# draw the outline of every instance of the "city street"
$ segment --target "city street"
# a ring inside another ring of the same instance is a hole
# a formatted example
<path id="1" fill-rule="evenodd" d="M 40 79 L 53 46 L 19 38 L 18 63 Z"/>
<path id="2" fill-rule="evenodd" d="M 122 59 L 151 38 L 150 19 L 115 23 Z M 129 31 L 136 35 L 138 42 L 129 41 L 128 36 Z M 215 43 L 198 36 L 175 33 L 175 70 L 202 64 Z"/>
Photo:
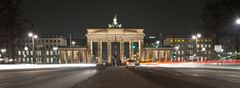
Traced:
<path id="1" fill-rule="evenodd" d="M 60 68 L 48 69 L 30 70 L 14 70 L 4 71 L 0 71 L 0 88 L 69 88 L 76 83 L 86 79 L 94 75 L 100 71 L 96 68 L 81 67 L 77 68 Z"/>
<path id="2" fill-rule="evenodd" d="M 140 67 L 132 68 L 128 69 L 124 67 L 110 67 L 96 75 L 87 80 L 84 81 L 78 84 L 73 88 L 239 88 L 240 84 L 239 70 L 234 70 L 206 69 L 200 68 L 202 69 L 194 69 L 190 68 L 186 69 L 182 69 L 162 68 L 152 68 Z"/>
<path id="3" fill-rule="evenodd" d="M 0 71 L 0 88 L 238 88 L 240 85 L 240 78 L 239 74 L 240 70 L 227 69 L 199 68 L 175 68 L 153 67 L 143 67 L 141 66 L 133 68 L 126 68 L 125 66 L 111 67 L 103 67 L 83 67 L 75 68 L 77 67 L 69 68 L 53 68 L 33 70 L 28 69 L 28 70 L 5 70 Z"/>

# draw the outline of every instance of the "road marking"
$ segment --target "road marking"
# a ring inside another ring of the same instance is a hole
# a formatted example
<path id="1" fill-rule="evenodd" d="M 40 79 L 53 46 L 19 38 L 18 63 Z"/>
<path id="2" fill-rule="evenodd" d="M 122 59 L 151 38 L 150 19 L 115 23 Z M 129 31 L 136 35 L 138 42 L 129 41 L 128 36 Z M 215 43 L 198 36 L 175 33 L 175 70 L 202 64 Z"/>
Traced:
<path id="1" fill-rule="evenodd" d="M 52 76 L 41 76 L 43 77 L 38 77 L 35 79 L 40 79 L 50 77 Z"/>
<path id="2" fill-rule="evenodd" d="M 0 86 L 9 84 L 11 83 L 1 83 Z"/>
<path id="3" fill-rule="evenodd" d="M 198 74 L 192 74 L 192 76 L 201 76 Z"/>
<path id="4" fill-rule="evenodd" d="M 174 74 L 178 76 L 183 76 L 180 74 Z"/>

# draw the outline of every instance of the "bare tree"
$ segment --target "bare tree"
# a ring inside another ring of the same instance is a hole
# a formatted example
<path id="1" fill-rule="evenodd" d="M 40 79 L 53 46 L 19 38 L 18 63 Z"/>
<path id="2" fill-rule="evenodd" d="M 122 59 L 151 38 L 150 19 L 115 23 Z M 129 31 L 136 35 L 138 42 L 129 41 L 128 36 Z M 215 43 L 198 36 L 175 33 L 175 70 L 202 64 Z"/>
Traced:
<path id="1" fill-rule="evenodd" d="M 26 30 L 23 24 L 30 21 L 23 17 L 22 10 L 20 10 L 21 1 L 19 0 L 0 0 L 0 40 L 2 44 L 0 44 L 0 48 L 6 48 L 7 50 L 7 54 L 9 58 L 13 58 L 14 59 L 16 54 L 15 50 L 16 46 L 16 40 L 19 38 L 21 38 Z"/>
<path id="2" fill-rule="evenodd" d="M 234 27 L 235 29 L 234 25 L 237 18 L 240 17 L 240 0 L 208 0 L 208 1 L 203 9 L 203 11 L 200 17 L 201 19 L 201 28 L 205 33 L 207 35 L 211 37 L 215 40 L 215 44 L 219 44 L 221 38 L 227 35 L 234 33 L 235 32 L 231 32 Z"/>

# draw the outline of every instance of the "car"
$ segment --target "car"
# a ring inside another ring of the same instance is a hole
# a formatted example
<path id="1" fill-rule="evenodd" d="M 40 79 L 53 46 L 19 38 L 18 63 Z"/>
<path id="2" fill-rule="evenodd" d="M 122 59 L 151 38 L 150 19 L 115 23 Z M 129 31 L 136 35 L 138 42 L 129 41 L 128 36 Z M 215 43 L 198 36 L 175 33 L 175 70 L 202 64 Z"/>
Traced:
<path id="1" fill-rule="evenodd" d="M 131 67 L 135 67 L 136 65 L 136 60 L 128 60 L 124 63 L 126 63 L 126 67 L 128 68 Z"/>

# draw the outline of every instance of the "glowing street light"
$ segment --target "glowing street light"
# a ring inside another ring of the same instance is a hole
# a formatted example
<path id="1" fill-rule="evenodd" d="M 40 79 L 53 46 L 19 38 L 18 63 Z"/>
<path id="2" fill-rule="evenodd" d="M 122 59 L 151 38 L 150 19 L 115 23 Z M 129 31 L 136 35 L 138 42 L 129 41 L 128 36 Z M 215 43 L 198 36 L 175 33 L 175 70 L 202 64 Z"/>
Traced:
<path id="1" fill-rule="evenodd" d="M 238 24 L 240 24 L 240 19 L 237 19 L 236 22 Z"/>
<path id="2" fill-rule="evenodd" d="M 176 46 L 174 47 L 176 51 L 179 49 L 179 46 Z"/>
<path id="3" fill-rule="evenodd" d="M 202 35 L 198 33 L 198 34 L 192 36 L 192 39 L 194 39 L 196 43 L 196 52 L 195 56 L 197 56 L 197 51 L 198 53 L 197 49 L 199 49 L 197 47 L 198 43 L 197 45 L 198 41 L 199 40 L 197 39 L 202 37 Z M 193 61 L 193 60 L 192 59 L 192 61 Z"/>
<path id="4" fill-rule="evenodd" d="M 59 60 L 57 56 L 58 54 L 58 50 L 57 52 L 58 48 L 59 47 L 53 47 L 54 53 L 55 62 L 56 60 L 58 63 Z"/>
<path id="5" fill-rule="evenodd" d="M 159 48 L 157 47 L 161 46 L 159 45 L 160 43 L 159 39 L 157 42 L 156 40 L 156 46 L 155 47 L 158 48 L 158 52 L 157 51 L 158 58 L 159 62 L 160 60 Z"/>
<path id="6" fill-rule="evenodd" d="M 24 50 L 27 51 L 28 51 L 28 47 L 24 47 Z"/>
<path id="7" fill-rule="evenodd" d="M 5 58 L 4 57 L 4 55 L 6 51 L 6 49 L 1 49 L 2 54 L 0 56 L 1 57 Z M 0 61 L 3 61 L 4 59 L 0 59 Z"/>
<path id="8" fill-rule="evenodd" d="M 6 49 L 1 49 L 1 52 L 4 53 L 6 52 Z"/>
<path id="9" fill-rule="evenodd" d="M 72 41 L 72 45 L 75 45 L 77 43 L 74 41 Z"/>
<path id="10" fill-rule="evenodd" d="M 55 51 L 58 50 L 58 47 L 53 47 L 54 52 Z"/>
<path id="11" fill-rule="evenodd" d="M 30 38 L 32 38 L 32 52 L 33 52 L 33 57 L 34 57 L 34 48 L 36 48 L 34 47 L 34 39 L 37 39 L 38 38 L 38 36 L 31 32 L 29 33 L 28 33 L 28 35 Z M 34 62 L 35 63 L 36 60 Z M 36 59 L 36 58 L 35 58 Z"/>

